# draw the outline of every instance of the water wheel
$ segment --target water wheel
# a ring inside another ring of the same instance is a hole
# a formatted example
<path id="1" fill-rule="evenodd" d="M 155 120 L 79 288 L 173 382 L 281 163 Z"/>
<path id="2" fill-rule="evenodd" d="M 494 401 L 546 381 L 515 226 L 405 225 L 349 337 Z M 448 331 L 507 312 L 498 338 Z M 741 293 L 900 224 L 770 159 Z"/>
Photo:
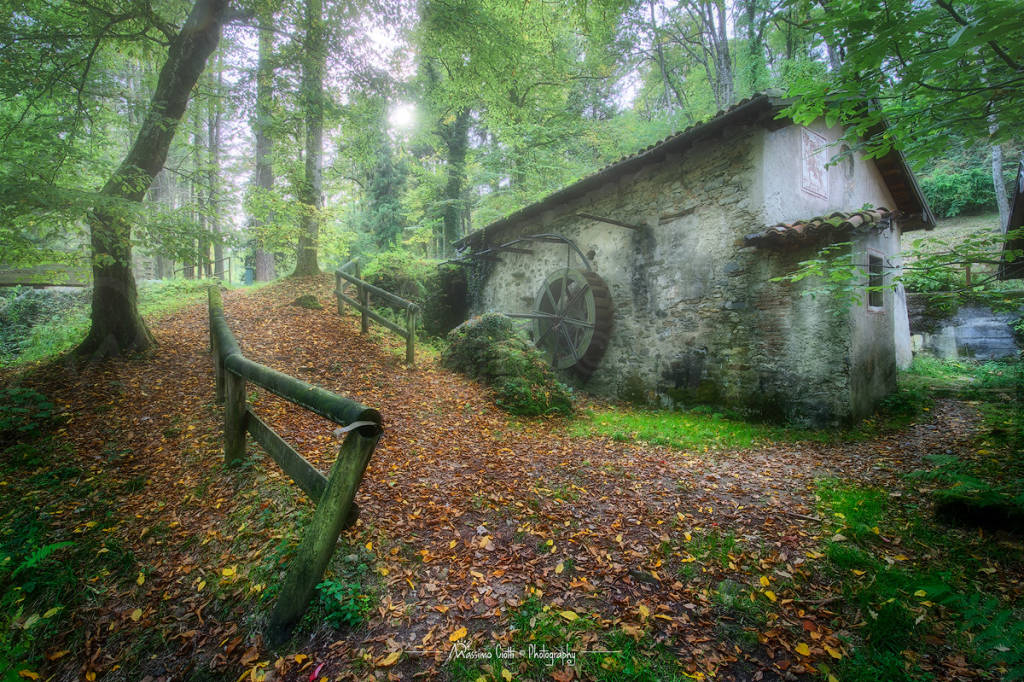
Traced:
<path id="1" fill-rule="evenodd" d="M 533 319 L 535 344 L 546 355 L 553 368 L 572 371 L 587 379 L 596 368 L 607 347 L 612 328 L 612 304 L 608 286 L 595 272 L 566 268 L 550 275 L 540 288 L 532 314 L 521 315 Z"/>

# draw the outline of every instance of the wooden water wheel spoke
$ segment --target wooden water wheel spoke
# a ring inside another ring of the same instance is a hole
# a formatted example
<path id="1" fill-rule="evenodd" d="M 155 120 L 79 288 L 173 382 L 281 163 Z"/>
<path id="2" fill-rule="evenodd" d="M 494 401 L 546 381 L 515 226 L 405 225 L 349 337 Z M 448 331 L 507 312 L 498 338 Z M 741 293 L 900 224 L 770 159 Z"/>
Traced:
<path id="1" fill-rule="evenodd" d="M 611 329 L 611 301 L 607 287 L 596 273 L 568 268 L 554 273 L 545 280 L 536 299 L 535 310 L 531 313 L 521 313 L 513 316 L 534 320 L 534 342 L 556 369 L 572 369 L 585 377 L 593 371 L 606 348 Z"/>

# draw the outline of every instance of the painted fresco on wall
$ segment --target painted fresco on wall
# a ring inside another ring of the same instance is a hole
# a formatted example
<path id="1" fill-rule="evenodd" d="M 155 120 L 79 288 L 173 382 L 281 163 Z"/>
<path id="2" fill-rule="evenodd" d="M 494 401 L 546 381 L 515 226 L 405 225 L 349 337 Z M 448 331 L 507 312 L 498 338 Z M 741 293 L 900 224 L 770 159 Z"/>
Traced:
<path id="1" fill-rule="evenodd" d="M 802 190 L 812 195 L 826 199 L 828 198 L 828 179 L 826 167 L 827 158 L 826 151 L 827 140 L 822 136 L 806 128 L 801 128 Z"/>

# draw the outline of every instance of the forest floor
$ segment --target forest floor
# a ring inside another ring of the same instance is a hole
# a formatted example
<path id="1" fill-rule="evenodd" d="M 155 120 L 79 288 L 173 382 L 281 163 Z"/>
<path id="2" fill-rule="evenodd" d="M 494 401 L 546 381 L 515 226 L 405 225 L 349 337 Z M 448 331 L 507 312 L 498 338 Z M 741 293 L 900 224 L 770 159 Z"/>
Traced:
<path id="1" fill-rule="evenodd" d="M 930 513 L 939 470 L 975 464 L 1002 471 L 1013 458 L 974 403 L 946 398 L 904 427 L 847 440 L 774 442 L 743 449 L 684 450 L 579 434 L 568 420 L 512 418 L 495 407 L 484 388 L 438 367 L 428 354 L 414 369 L 404 366 L 399 341 L 375 332 L 361 337 L 357 317 L 336 315 L 329 277 L 224 294 L 226 317 L 246 356 L 381 411 L 386 429 L 357 495 L 360 523 L 344 533 L 319 599 L 290 643 L 270 650 L 259 634 L 312 505 L 254 443 L 243 465 L 225 468 L 221 454 L 221 407 L 215 404 L 205 305 L 194 305 L 151 323 L 159 346 L 149 357 L 97 364 L 58 363 L 22 373 L 16 382 L 46 394 L 56 406 L 58 426 L 46 437 L 5 448 L 1 481 L 4 602 L 11 625 L 0 637 L 2 679 L 106 680 L 569 679 L 976 679 L 1010 677 L 1024 647 L 1002 618 L 1018 624 L 1024 583 L 1024 551 L 1019 536 L 938 525 Z M 321 470 L 328 470 L 340 445 L 327 421 L 254 389 L 255 411 Z M 326 307 L 320 311 L 287 305 L 312 290 Z"/>

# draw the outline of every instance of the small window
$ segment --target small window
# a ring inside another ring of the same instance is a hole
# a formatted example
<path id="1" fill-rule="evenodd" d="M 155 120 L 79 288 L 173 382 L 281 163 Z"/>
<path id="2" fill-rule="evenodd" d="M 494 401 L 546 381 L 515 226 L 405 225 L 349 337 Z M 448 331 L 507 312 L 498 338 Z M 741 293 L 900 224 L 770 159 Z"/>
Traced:
<path id="1" fill-rule="evenodd" d="M 884 304 L 883 289 L 882 289 L 884 280 L 883 271 L 883 260 L 880 256 L 869 254 L 868 293 L 868 306 L 872 308 L 882 308 Z"/>

